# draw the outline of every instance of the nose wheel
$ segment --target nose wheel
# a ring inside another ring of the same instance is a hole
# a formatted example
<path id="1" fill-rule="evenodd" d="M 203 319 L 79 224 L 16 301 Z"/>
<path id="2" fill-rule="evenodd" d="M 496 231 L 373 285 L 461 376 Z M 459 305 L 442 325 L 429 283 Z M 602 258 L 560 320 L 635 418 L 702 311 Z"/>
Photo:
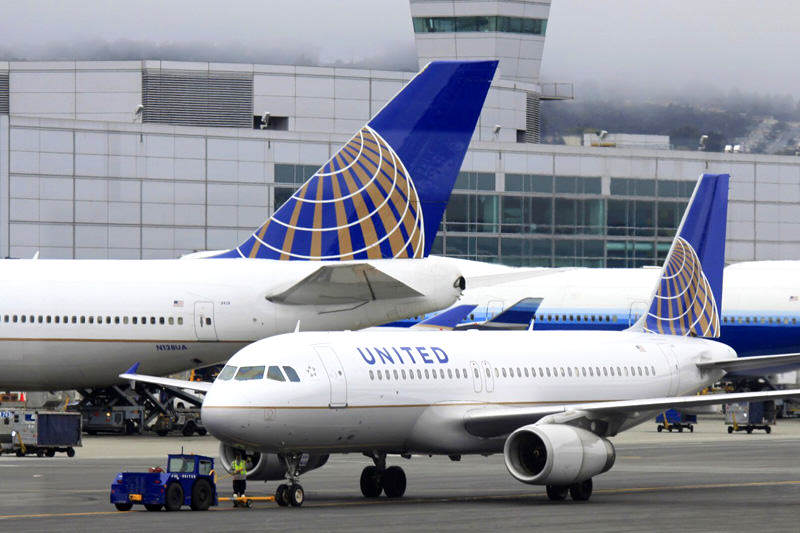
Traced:
<path id="1" fill-rule="evenodd" d="M 384 492 L 388 498 L 398 498 L 403 496 L 405 492 L 407 483 L 406 476 L 402 468 L 398 466 L 392 466 L 387 468 L 385 465 L 385 454 L 377 454 L 372 457 L 376 466 L 367 466 L 362 471 L 360 481 L 360 486 L 363 496 L 367 498 L 377 498 Z"/>
<path id="2" fill-rule="evenodd" d="M 303 505 L 305 498 L 304 488 L 297 482 L 301 454 L 290 454 L 282 457 L 286 466 L 286 473 L 289 483 L 280 484 L 276 489 L 275 500 L 278 505 L 284 507 L 290 506 L 295 507 L 299 507 Z"/>

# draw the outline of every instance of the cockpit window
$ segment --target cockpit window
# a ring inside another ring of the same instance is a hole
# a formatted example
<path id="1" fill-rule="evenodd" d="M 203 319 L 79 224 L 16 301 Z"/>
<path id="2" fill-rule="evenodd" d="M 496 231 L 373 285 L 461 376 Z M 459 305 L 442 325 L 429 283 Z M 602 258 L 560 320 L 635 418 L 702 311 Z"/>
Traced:
<path id="1" fill-rule="evenodd" d="M 267 373 L 267 379 L 269 379 L 282 382 L 285 381 L 285 377 L 278 366 L 270 366 Z"/>
<path id="2" fill-rule="evenodd" d="M 301 380 L 300 379 L 297 373 L 292 367 L 288 366 L 283 366 L 283 369 L 291 382 L 298 382 Z"/>
<path id="3" fill-rule="evenodd" d="M 225 365 L 225 366 L 222 370 L 217 377 L 217 380 L 223 381 L 230 380 L 236 374 L 237 367 L 229 365 Z"/>
<path id="4" fill-rule="evenodd" d="M 246 367 L 241 367 L 236 375 L 235 380 L 239 381 L 250 380 L 255 380 L 262 379 L 264 374 L 265 366 L 244 366 Z"/>

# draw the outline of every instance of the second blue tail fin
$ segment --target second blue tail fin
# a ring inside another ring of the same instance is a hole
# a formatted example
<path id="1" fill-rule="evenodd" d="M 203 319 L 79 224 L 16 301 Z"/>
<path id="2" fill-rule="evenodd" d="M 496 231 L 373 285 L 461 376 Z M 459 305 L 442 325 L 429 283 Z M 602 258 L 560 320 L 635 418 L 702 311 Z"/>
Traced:
<path id="1" fill-rule="evenodd" d="M 720 314 L 722 302 L 722 286 L 726 232 L 729 174 L 703 174 L 698 181 L 667 257 L 647 311 L 632 328 L 663 334 L 716 338 L 720 333 Z"/>
<path id="2" fill-rule="evenodd" d="M 334 260 L 426 257 L 429 253 L 437 230 L 471 138 L 497 65 L 497 61 L 436 61 L 424 68 L 258 229 L 241 245 L 215 257 L 242 257 L 293 260 Z"/>

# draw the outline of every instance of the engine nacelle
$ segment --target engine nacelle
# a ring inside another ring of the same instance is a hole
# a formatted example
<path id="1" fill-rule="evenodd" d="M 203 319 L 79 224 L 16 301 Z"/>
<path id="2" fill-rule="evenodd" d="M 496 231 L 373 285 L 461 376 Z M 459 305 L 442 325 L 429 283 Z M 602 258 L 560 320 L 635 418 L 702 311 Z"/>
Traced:
<path id="1" fill-rule="evenodd" d="M 260 481 L 283 480 L 286 473 L 285 463 L 275 454 L 263 454 L 259 452 L 242 450 L 220 442 L 219 457 L 219 462 L 228 473 L 232 473 L 231 464 L 237 453 L 244 453 L 247 466 L 247 479 Z M 309 455 L 306 461 L 301 460 L 299 475 L 322 466 L 328 461 L 328 455 Z"/>
<path id="2" fill-rule="evenodd" d="M 615 450 L 611 442 L 588 431 L 574 426 L 556 424 L 527 425 L 514 431 L 507 439 L 504 446 L 504 456 L 507 469 L 514 478 L 526 484 L 541 485 L 569 485 L 589 479 L 610 469 L 615 461 Z"/>

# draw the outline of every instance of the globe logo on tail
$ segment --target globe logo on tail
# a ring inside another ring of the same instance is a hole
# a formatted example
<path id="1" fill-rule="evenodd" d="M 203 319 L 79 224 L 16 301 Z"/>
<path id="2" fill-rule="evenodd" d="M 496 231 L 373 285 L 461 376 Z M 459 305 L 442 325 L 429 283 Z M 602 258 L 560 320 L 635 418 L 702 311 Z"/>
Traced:
<path id="1" fill-rule="evenodd" d="M 254 243 L 249 251 L 239 250 L 240 255 L 248 257 L 268 257 L 276 259 L 323 260 L 340 260 L 390 257 L 401 258 L 423 258 L 425 246 L 423 213 L 416 188 L 403 163 L 395 152 L 373 128 L 365 126 L 326 163 L 263 225 L 253 233 Z"/>
<path id="2" fill-rule="evenodd" d="M 653 333 L 702 337 L 718 337 L 720 333 L 720 323 L 717 305 L 709 283 L 702 269 L 701 263 L 694 248 L 682 237 L 677 237 L 668 261 L 662 273 L 656 293 L 645 321 L 645 330 Z"/>

